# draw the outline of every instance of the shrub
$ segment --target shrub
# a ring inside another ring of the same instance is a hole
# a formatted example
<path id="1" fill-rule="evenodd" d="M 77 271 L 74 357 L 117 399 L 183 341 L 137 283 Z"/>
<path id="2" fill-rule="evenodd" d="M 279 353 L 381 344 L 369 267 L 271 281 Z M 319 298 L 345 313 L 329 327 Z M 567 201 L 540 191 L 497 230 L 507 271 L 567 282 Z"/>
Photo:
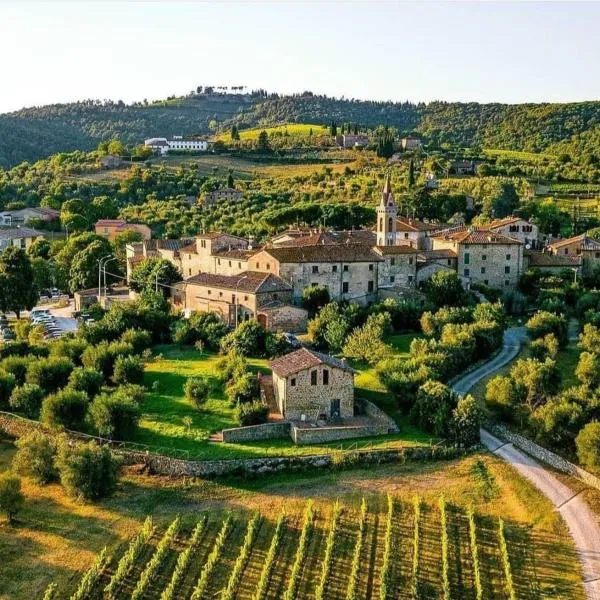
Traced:
<path id="1" fill-rule="evenodd" d="M 595 469 L 600 468 L 600 423 L 596 421 L 592 421 L 583 427 L 577 436 L 576 441 L 577 454 L 580 462 L 585 466 Z"/>
<path id="2" fill-rule="evenodd" d="M 87 346 L 87 344 L 85 340 L 77 338 L 64 338 L 52 342 L 49 344 L 51 357 L 63 358 L 67 358 L 72 361 L 75 365 L 81 365 L 81 357 Z"/>
<path id="3" fill-rule="evenodd" d="M 35 357 L 29 356 L 18 356 L 14 355 L 6 358 L 0 362 L 0 372 L 4 371 L 5 372 L 14 375 L 16 380 L 16 384 L 20 386 L 24 384 L 29 363 L 33 360 L 36 360 Z"/>
<path id="4" fill-rule="evenodd" d="M 545 402 L 548 398 L 557 392 L 560 384 L 560 374 L 554 361 L 547 359 L 542 362 L 530 358 L 517 360 L 510 372 L 511 377 L 515 383 L 524 403 L 530 411 L 534 410 L 537 406 Z"/>
<path id="5" fill-rule="evenodd" d="M 12 465 L 16 472 L 22 475 L 30 477 L 37 483 L 42 485 L 58 479 L 58 473 L 54 464 L 54 460 L 56 455 L 56 445 L 50 437 L 39 432 L 32 432 L 17 440 L 16 445 L 18 450 L 14 457 Z"/>
<path id="6" fill-rule="evenodd" d="M 439 271 L 434 273 L 427 283 L 425 289 L 426 294 L 429 301 L 438 307 L 449 306 L 459 306 L 465 304 L 468 298 L 466 293 L 462 286 L 460 279 L 455 272 L 447 271 Z"/>
<path id="7" fill-rule="evenodd" d="M 579 336 L 579 341 L 578 346 L 581 350 L 589 352 L 597 352 L 600 347 L 600 328 L 588 323 L 584 325 L 583 331 Z M 4 366 L 4 361 L 0 364 L 0 368 L 5 368 L 5 370 L 10 371 Z"/>
<path id="8" fill-rule="evenodd" d="M 274 333 L 268 332 L 266 343 L 266 355 L 271 358 L 277 357 L 286 354 L 292 350 L 290 343 L 283 333 Z"/>
<path id="9" fill-rule="evenodd" d="M 416 397 L 416 401 L 411 411 L 411 417 L 420 427 L 426 431 L 441 437 L 447 435 L 450 425 L 452 413 L 457 404 L 457 397 L 449 387 L 437 381 L 428 381 L 420 386 Z"/>
<path id="10" fill-rule="evenodd" d="M 229 351 L 226 355 L 219 359 L 216 365 L 216 369 L 219 379 L 224 383 L 242 376 L 248 369 L 248 364 L 246 358 L 235 349 Z"/>
<path id="11" fill-rule="evenodd" d="M 412 300 L 408 300 L 398 301 L 391 298 L 387 298 L 381 303 L 373 305 L 370 309 L 371 314 L 375 314 L 383 312 L 390 316 L 392 328 L 394 332 L 416 331 L 420 331 L 420 319 L 424 311 L 420 303 Z"/>
<path id="12" fill-rule="evenodd" d="M 225 353 L 234 349 L 244 356 L 265 356 L 266 350 L 267 332 L 259 323 L 256 319 L 251 319 L 242 323 L 233 331 L 224 337 L 221 342 L 221 350 Z"/>
<path id="13" fill-rule="evenodd" d="M 241 426 L 245 426 L 261 424 L 267 422 L 269 411 L 268 406 L 259 400 L 254 401 L 239 403 L 236 409 L 236 417 L 240 425 Z"/>
<path id="14" fill-rule="evenodd" d="M 148 331 L 137 329 L 127 329 L 122 335 L 120 339 L 121 342 L 131 345 L 135 354 L 141 354 L 142 351 L 150 347 L 152 343 L 152 336 Z"/>
<path id="15" fill-rule="evenodd" d="M 87 443 L 79 442 L 71 445 L 64 439 L 59 445 L 56 463 L 60 476 L 60 481 L 69 495 L 89 500 L 95 500 L 110 495 L 114 490 L 117 484 L 120 467 L 120 462 L 113 456 L 108 448 L 104 446 L 99 446 L 94 440 Z"/>
<path id="16" fill-rule="evenodd" d="M 555 359 L 559 349 L 559 343 L 554 333 L 550 333 L 531 342 L 530 347 L 532 357 L 538 360 L 544 360 L 547 358 Z"/>
<path id="17" fill-rule="evenodd" d="M 0 371 L 0 409 L 3 410 L 9 408 L 9 404 L 10 398 L 17 384 L 16 377 L 12 374 Z"/>
<path id="18" fill-rule="evenodd" d="M 498 375 L 490 380 L 487 384 L 486 389 L 485 398 L 487 403 L 500 407 L 505 417 L 514 416 L 514 410 L 522 400 L 522 395 L 511 377 Z"/>
<path id="19" fill-rule="evenodd" d="M 198 341 L 202 341 L 206 347 L 214 351 L 219 350 L 222 339 L 228 334 L 229 330 L 227 324 L 223 321 L 213 312 L 196 312 L 191 314 L 188 321 L 195 338 L 192 343 Z"/>
<path id="20" fill-rule="evenodd" d="M 16 515 L 22 507 L 24 501 L 24 497 L 21 491 L 21 479 L 10 471 L 6 471 L 0 474 L 0 512 L 4 513 L 9 523 L 12 524 Z"/>
<path id="21" fill-rule="evenodd" d="M 92 423 L 100 436 L 106 437 L 111 439 L 124 440 L 131 439 L 135 432 L 140 416 L 140 409 L 138 404 L 129 398 L 123 393 L 115 392 L 117 393 L 103 393 L 98 395 L 90 405 L 89 414 Z"/>
<path id="22" fill-rule="evenodd" d="M 69 378 L 68 387 L 73 390 L 83 392 L 91 399 L 99 393 L 104 382 L 104 377 L 102 373 L 92 368 L 82 367 L 76 367 L 72 372 Z"/>
<path id="23" fill-rule="evenodd" d="M 144 374 L 144 366 L 140 357 L 136 356 L 125 356 L 121 355 L 116 358 L 114 366 L 113 382 L 118 385 L 125 384 L 134 384 L 138 385 L 143 382 Z"/>
<path id="24" fill-rule="evenodd" d="M 226 387 L 226 395 L 229 401 L 233 404 L 250 402 L 259 397 L 259 389 L 258 380 L 255 374 L 251 372 L 247 372 L 242 375 L 230 381 Z"/>
<path id="25" fill-rule="evenodd" d="M 356 323 L 351 311 L 359 310 L 351 305 L 343 307 L 338 302 L 333 302 L 328 304 L 320 310 L 316 317 L 309 322 L 308 327 L 308 333 L 313 346 L 317 349 L 328 351 L 336 351 L 340 350 L 345 340 L 348 333 Z"/>
<path id="26" fill-rule="evenodd" d="M 116 361 L 119 356 L 130 356 L 133 352 L 133 346 L 127 343 L 121 342 L 102 342 L 94 346 L 88 346 L 85 351 L 82 357 L 83 365 L 88 368 L 92 368 L 103 373 L 104 376 L 107 381 L 111 378 L 114 372 L 114 366 Z"/>
<path id="27" fill-rule="evenodd" d="M 600 357 L 597 353 L 584 351 L 580 355 L 578 363 L 575 372 L 576 376 L 582 384 L 590 388 L 596 388 L 600 383 Z"/>
<path id="28" fill-rule="evenodd" d="M 457 405 L 452 414 L 452 423 L 451 427 L 455 444 L 464 448 L 470 448 L 480 443 L 480 430 L 482 419 L 482 413 L 477 402 L 470 394 L 459 399 Z"/>
<path id="29" fill-rule="evenodd" d="M 199 408 L 201 408 L 208 398 L 210 391 L 210 382 L 207 376 L 188 377 L 184 386 L 184 392 L 187 399 Z"/>
<path id="30" fill-rule="evenodd" d="M 42 388 L 47 395 L 65 387 L 68 383 L 69 377 L 74 368 L 74 364 L 70 359 L 63 357 L 57 357 L 55 358 L 46 358 L 40 359 L 30 362 L 27 372 L 26 379 L 26 383 L 35 384 Z"/>
<path id="31" fill-rule="evenodd" d="M 558 340 L 560 345 L 563 346 L 568 342 L 568 325 L 566 317 L 545 311 L 539 311 L 529 319 L 525 325 L 529 334 L 532 339 L 537 339 L 551 333 L 555 335 Z"/>
<path id="32" fill-rule="evenodd" d="M 13 391 L 9 401 L 11 408 L 19 412 L 32 419 L 38 419 L 44 396 L 44 392 L 37 384 L 25 384 L 22 386 L 16 387 Z"/>
<path id="33" fill-rule="evenodd" d="M 529 421 L 536 434 L 538 441 L 564 448 L 568 447 L 573 448 L 574 441 L 577 434 L 586 421 L 587 417 L 584 410 L 578 403 L 570 401 L 567 396 L 562 394 L 550 400 L 545 404 L 537 408 L 531 415 Z"/>
<path id="34" fill-rule="evenodd" d="M 357 328 L 349 335 L 343 350 L 345 356 L 362 362 L 366 362 L 372 365 L 376 364 L 391 353 L 391 349 L 381 340 L 391 332 L 391 317 L 386 313 L 370 315 L 363 326 Z"/>
<path id="35" fill-rule="evenodd" d="M 79 430 L 83 428 L 89 401 L 87 395 L 83 392 L 66 389 L 52 395 L 48 396 L 43 400 L 40 419 L 44 423 L 50 426 L 60 427 L 64 427 L 68 429 Z"/>

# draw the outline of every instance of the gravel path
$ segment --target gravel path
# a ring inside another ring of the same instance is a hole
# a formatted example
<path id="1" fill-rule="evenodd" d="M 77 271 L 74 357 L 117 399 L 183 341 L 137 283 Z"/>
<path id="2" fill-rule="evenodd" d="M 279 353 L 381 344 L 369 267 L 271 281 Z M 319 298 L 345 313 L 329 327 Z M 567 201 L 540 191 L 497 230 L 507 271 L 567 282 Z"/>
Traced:
<path id="1" fill-rule="evenodd" d="M 539 463 L 510 444 L 504 443 L 482 428 L 481 433 L 482 443 L 493 453 L 509 463 L 544 494 L 556 508 L 566 523 L 580 557 L 582 566 L 585 591 L 589 600 L 600 600 L 600 527 L 595 517 L 583 499 L 573 490 L 561 482 Z M 503 350 L 489 362 L 463 377 L 454 384 L 453 389 L 463 396 L 479 381 L 506 365 L 518 354 L 521 342 L 526 338 L 524 328 L 512 328 L 505 332 Z"/>

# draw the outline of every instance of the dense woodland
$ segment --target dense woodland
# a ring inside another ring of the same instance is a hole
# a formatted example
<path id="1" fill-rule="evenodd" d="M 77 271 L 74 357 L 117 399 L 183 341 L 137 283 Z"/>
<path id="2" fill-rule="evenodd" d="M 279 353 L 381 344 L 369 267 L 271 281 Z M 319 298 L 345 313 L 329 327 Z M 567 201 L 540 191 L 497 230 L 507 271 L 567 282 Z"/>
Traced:
<path id="1" fill-rule="evenodd" d="M 0 166 L 11 166 L 24 160 L 31 161 L 54 153 L 78 149 L 91 150 L 101 141 L 117 137 L 127 143 L 138 143 L 145 138 L 158 135 L 200 135 L 230 128 L 233 124 L 242 128 L 301 122 L 319 125 L 333 121 L 358 123 L 363 127 L 374 128 L 381 124 L 396 128 L 400 134 L 416 133 L 423 135 L 433 147 L 443 144 L 489 147 L 513 150 L 564 152 L 587 155 L 593 163 L 600 154 L 599 144 L 600 102 L 557 104 L 524 104 L 516 105 L 433 102 L 429 104 L 366 101 L 318 96 L 308 92 L 290 97 L 258 91 L 247 94 L 214 93 L 191 93 L 187 96 L 150 103 L 146 101 L 128 105 L 122 102 L 90 100 L 75 103 L 28 108 L 0 116 Z"/>

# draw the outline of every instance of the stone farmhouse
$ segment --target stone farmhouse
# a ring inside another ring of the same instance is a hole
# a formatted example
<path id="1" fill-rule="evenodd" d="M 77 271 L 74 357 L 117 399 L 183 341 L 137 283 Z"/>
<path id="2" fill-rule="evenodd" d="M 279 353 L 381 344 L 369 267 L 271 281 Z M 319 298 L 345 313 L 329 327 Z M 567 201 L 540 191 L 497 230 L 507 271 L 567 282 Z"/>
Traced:
<path id="1" fill-rule="evenodd" d="M 43 232 L 23 227 L 17 227 L 15 228 L 0 228 L 0 253 L 10 246 L 14 246 L 23 250 L 27 250 L 36 239 L 45 237 Z"/>
<path id="2" fill-rule="evenodd" d="M 106 237 L 110 242 L 114 241 L 119 234 L 128 231 L 134 231 L 140 233 L 143 240 L 149 240 L 151 237 L 151 230 L 148 226 L 144 224 L 128 223 L 123 220 L 111 220 L 107 219 L 97 221 L 95 225 L 95 233 L 100 236 Z"/>
<path id="3" fill-rule="evenodd" d="M 515 239 L 521 242 L 528 249 L 536 249 L 539 245 L 539 230 L 538 226 L 520 217 L 511 216 L 503 219 L 494 220 L 489 226 L 489 230 Z"/>
<path id="4" fill-rule="evenodd" d="M 422 139 L 415 137 L 409 136 L 400 139 L 401 146 L 403 150 L 419 150 L 422 146 Z"/>
<path id="5" fill-rule="evenodd" d="M 560 240 L 553 243 L 548 246 L 549 252 L 555 256 L 559 256 L 575 258 L 579 257 L 581 260 L 581 266 L 584 271 L 589 268 L 600 260 L 600 241 L 590 237 L 585 233 L 580 235 Z"/>
<path id="6" fill-rule="evenodd" d="M 354 372 L 345 361 L 305 348 L 303 348 L 271 361 L 270 365 L 273 375 L 273 388 L 276 403 L 281 414 L 286 420 L 309 421 L 350 418 L 354 416 Z"/>
<path id="7" fill-rule="evenodd" d="M 38 221 L 49 222 L 58 220 L 60 216 L 60 211 L 48 207 L 30 207 L 12 211 L 6 211 L 0 212 L 0 226 L 14 227 L 18 225 L 26 225 L 32 221 Z"/>
<path id="8" fill-rule="evenodd" d="M 174 136 L 170 139 L 159 137 L 144 140 L 144 145 L 150 148 L 155 154 L 164 155 L 171 151 L 198 152 L 203 152 L 208 150 L 208 142 L 203 140 L 191 139 L 185 139 L 181 136 Z"/>

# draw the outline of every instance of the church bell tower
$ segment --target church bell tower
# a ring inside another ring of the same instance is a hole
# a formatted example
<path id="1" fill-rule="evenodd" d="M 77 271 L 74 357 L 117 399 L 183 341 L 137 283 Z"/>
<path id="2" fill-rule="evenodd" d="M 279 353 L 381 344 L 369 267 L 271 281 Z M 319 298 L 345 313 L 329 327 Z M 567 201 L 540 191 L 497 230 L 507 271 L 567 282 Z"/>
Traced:
<path id="1" fill-rule="evenodd" d="M 389 174 L 388 173 L 382 194 L 380 203 L 377 209 L 377 246 L 384 246 L 395 245 L 396 241 L 396 225 L 397 211 L 393 194 L 391 190 L 391 183 Z"/>

